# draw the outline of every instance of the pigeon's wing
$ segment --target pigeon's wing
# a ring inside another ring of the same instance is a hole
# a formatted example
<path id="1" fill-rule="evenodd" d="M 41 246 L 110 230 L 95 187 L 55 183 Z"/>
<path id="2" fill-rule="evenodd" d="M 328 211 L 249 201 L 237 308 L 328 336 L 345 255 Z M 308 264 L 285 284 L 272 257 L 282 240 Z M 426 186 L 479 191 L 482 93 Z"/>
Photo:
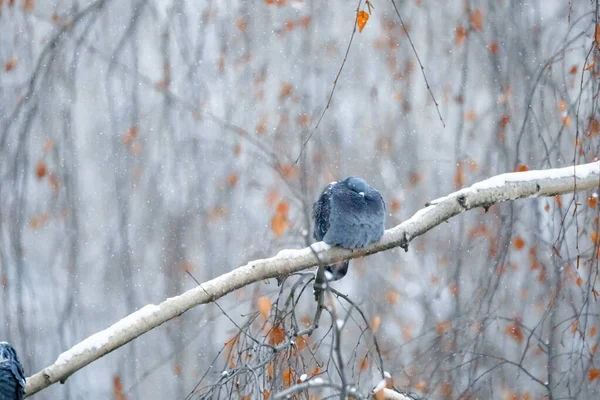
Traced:
<path id="1" fill-rule="evenodd" d="M 7 359 L 6 361 L 0 362 L 0 398 L 5 399 L 11 399 L 22 400 L 24 396 L 24 378 L 20 377 L 20 372 L 17 364 Z"/>
<path id="2" fill-rule="evenodd" d="M 331 193 L 335 183 L 331 183 L 322 192 L 317 200 L 313 205 L 313 209 L 314 229 L 313 236 L 315 240 L 322 241 L 330 226 L 330 221 L 329 223 L 331 207 Z"/>
<path id="3" fill-rule="evenodd" d="M 345 248 L 359 248 L 379 239 L 383 233 L 385 215 L 383 201 L 379 202 L 380 195 L 370 199 L 366 199 L 364 195 L 340 187 L 340 190 L 334 189 L 331 198 L 331 204 L 330 227 L 325 238 L 326 243 L 338 245 Z"/>

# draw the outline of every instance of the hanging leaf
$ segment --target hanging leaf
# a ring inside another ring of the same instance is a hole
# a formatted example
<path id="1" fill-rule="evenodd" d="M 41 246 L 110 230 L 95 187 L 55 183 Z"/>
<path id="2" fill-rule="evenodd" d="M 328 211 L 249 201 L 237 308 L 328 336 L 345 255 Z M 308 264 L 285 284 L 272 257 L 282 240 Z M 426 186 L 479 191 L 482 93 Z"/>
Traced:
<path id="1" fill-rule="evenodd" d="M 459 46 L 463 44 L 465 40 L 467 35 L 467 31 L 463 26 L 459 25 L 455 30 L 456 31 L 455 38 L 455 42 L 456 46 Z"/>
<path id="2" fill-rule="evenodd" d="M 261 296 L 257 301 L 257 308 L 259 312 L 265 321 L 268 320 L 268 319 L 272 305 L 272 304 L 269 298 L 265 296 Z"/>
<path id="3" fill-rule="evenodd" d="M 287 215 L 277 214 L 272 218 L 271 223 L 271 227 L 272 231 L 276 238 L 280 238 L 284 233 L 287 229 L 288 225 Z"/>
<path id="4" fill-rule="evenodd" d="M 364 28 L 369 18 L 369 14 L 363 10 L 362 10 L 358 12 L 357 19 L 357 23 L 359 31 L 361 33 Z"/>
<path id="5" fill-rule="evenodd" d="M 5 65 L 5 72 L 9 72 L 13 70 L 16 65 L 17 60 L 16 56 L 12 56 L 9 60 Z"/>
<path id="6" fill-rule="evenodd" d="M 284 388 L 286 388 L 290 386 L 294 381 L 294 372 L 289 368 L 283 372 L 283 380 Z"/>
<path id="7" fill-rule="evenodd" d="M 44 162 L 45 161 L 39 160 L 36 166 L 36 175 L 37 179 L 41 179 L 45 177 L 47 172 L 46 165 Z"/>
<path id="8" fill-rule="evenodd" d="M 269 334 L 269 344 L 274 345 L 276 345 L 282 343 L 285 339 L 285 333 L 283 329 L 281 327 L 277 326 L 272 329 Z"/>
<path id="9" fill-rule="evenodd" d="M 121 380 L 119 376 L 114 376 L 113 379 L 113 396 L 114 400 L 126 400 L 126 397 L 123 392 L 123 388 Z"/>
<path id="10" fill-rule="evenodd" d="M 515 342 L 519 344 L 522 343 L 524 336 L 522 332 L 522 331 L 517 323 L 513 323 L 507 327 L 505 331 L 505 333 L 511 337 Z"/>
<path id="11" fill-rule="evenodd" d="M 525 243 L 523 239 L 519 236 L 518 236 L 514 239 L 513 244 L 515 248 L 515 249 L 520 251 L 524 247 Z"/>
<path id="12" fill-rule="evenodd" d="M 372 329 L 373 333 L 377 333 L 381 325 L 381 317 L 377 315 L 378 316 L 373 317 L 370 324 Z"/>
<path id="13" fill-rule="evenodd" d="M 483 28 L 483 14 L 481 10 L 479 9 L 475 9 L 471 15 L 471 24 L 474 30 L 477 31 L 481 31 Z"/>

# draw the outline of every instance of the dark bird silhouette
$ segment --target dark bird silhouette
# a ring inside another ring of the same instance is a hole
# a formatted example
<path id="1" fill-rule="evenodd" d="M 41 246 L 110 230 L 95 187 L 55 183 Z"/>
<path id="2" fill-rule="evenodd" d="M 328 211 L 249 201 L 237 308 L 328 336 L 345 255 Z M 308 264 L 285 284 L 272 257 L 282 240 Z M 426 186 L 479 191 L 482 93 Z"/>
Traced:
<path id="1" fill-rule="evenodd" d="M 24 371 L 14 348 L 8 342 L 0 342 L 0 399 L 5 400 L 21 400 L 24 398 L 25 390 L 25 380 Z"/>
<path id="2" fill-rule="evenodd" d="M 319 241 L 323 241 L 328 244 L 350 249 L 363 247 L 380 239 L 384 233 L 385 217 L 385 204 L 379 192 L 367 184 L 361 177 L 348 177 L 342 181 L 330 183 L 323 191 L 313 206 L 313 218 L 315 224 L 313 238 Z M 338 280 L 345 276 L 348 270 L 349 260 L 325 267 L 332 275 L 332 280 Z"/>

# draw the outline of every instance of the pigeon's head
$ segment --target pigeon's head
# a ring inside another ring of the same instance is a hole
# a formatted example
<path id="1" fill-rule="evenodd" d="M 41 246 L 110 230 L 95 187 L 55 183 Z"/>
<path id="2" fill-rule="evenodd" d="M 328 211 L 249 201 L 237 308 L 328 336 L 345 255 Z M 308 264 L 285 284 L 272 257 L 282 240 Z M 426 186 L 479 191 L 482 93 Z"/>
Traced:
<path id="1" fill-rule="evenodd" d="M 348 187 L 352 191 L 362 195 L 363 196 L 368 193 L 373 189 L 367 184 L 367 182 L 361 178 L 352 176 L 344 179 L 341 183 Z"/>
<path id="2" fill-rule="evenodd" d="M 18 358 L 15 350 L 9 343 L 5 342 L 0 342 L 0 361 L 4 360 L 17 361 L 18 361 Z"/>

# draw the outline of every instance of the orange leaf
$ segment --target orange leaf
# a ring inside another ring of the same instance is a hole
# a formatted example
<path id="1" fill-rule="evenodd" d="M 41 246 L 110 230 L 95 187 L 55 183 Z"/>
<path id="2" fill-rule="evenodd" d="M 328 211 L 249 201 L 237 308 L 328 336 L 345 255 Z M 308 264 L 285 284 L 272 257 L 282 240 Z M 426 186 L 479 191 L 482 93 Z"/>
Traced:
<path id="1" fill-rule="evenodd" d="M 286 388 L 290 386 L 294 381 L 294 372 L 289 368 L 283 372 L 283 379 L 284 387 Z"/>
<path id="2" fill-rule="evenodd" d="M 444 321 L 437 324 L 436 327 L 436 333 L 441 336 L 442 335 L 445 333 L 450 331 L 452 327 L 452 322 L 448 320 L 449 321 Z"/>
<path id="3" fill-rule="evenodd" d="M 172 369 L 173 369 L 173 373 L 177 376 L 181 376 L 182 370 L 182 368 L 180 364 L 175 364 Z"/>
<path id="4" fill-rule="evenodd" d="M 590 233 L 590 238 L 592 242 L 596 245 L 600 243 L 600 236 L 597 231 L 594 231 Z"/>
<path id="5" fill-rule="evenodd" d="M 123 144 L 127 146 L 128 145 L 132 143 L 133 141 L 137 136 L 137 129 L 135 126 L 131 126 L 126 132 L 123 136 Z"/>
<path id="6" fill-rule="evenodd" d="M 358 12 L 357 19 L 357 23 L 359 31 L 361 33 L 364 28 L 369 18 L 369 14 L 363 10 L 362 10 Z"/>
<path id="7" fill-rule="evenodd" d="M 267 389 L 263 389 L 263 400 L 268 400 L 270 398 L 271 392 L 266 390 Z"/>
<path id="8" fill-rule="evenodd" d="M 573 65 L 570 70 L 569 72 L 571 75 L 575 75 L 576 74 L 578 69 L 576 65 Z"/>
<path id="9" fill-rule="evenodd" d="M 236 20 L 236 24 L 239 29 L 243 32 L 245 32 L 247 28 L 247 23 L 245 19 L 241 17 L 238 17 Z"/>
<path id="10" fill-rule="evenodd" d="M 588 206 L 591 208 L 596 208 L 598 201 L 598 197 L 596 196 L 590 196 L 588 200 Z"/>
<path id="11" fill-rule="evenodd" d="M 524 172 L 528 171 L 528 169 L 527 165 L 523 164 L 521 164 L 517 169 L 516 171 L 519 172 Z"/>
<path id="12" fill-rule="evenodd" d="M 393 291 L 388 291 L 386 295 L 386 299 L 388 303 L 392 304 L 396 304 L 398 300 L 399 296 L 399 295 L 397 292 Z"/>
<path id="13" fill-rule="evenodd" d="M 495 42 L 491 42 L 488 47 L 490 52 L 493 54 L 497 54 L 499 47 L 498 43 L 494 41 Z"/>
<path id="14" fill-rule="evenodd" d="M 33 0 L 26 0 L 24 1 L 23 10 L 26 11 L 33 11 L 34 9 L 34 4 Z"/>
<path id="15" fill-rule="evenodd" d="M 559 111 L 563 112 L 567 110 L 567 104 L 565 100 L 563 99 L 562 98 L 559 102 L 558 109 L 559 107 Z"/>
<path id="16" fill-rule="evenodd" d="M 600 133 L 600 121 L 597 120 L 599 119 L 591 118 L 590 119 L 589 124 L 586 133 L 589 136 L 594 136 Z M 578 144 L 581 145 L 581 143 Z"/>
<path id="17" fill-rule="evenodd" d="M 400 207 L 401 204 L 399 200 L 395 199 L 394 199 L 391 201 L 390 208 L 392 212 L 392 213 L 396 213 L 399 211 Z"/>
<path id="18" fill-rule="evenodd" d="M 297 119 L 298 124 L 301 126 L 308 126 L 310 122 L 310 117 L 306 114 L 302 113 L 304 114 L 299 115 Z"/>
<path id="19" fill-rule="evenodd" d="M 374 399 L 377 400 L 383 400 L 385 399 L 384 388 L 382 388 L 380 389 L 374 393 Z"/>
<path id="20" fill-rule="evenodd" d="M 579 286 L 582 286 L 583 282 L 583 280 L 579 275 L 576 280 L 576 284 Z"/>
<path id="21" fill-rule="evenodd" d="M 416 390 L 420 392 L 425 392 L 427 389 L 427 382 L 423 381 L 419 381 L 415 387 Z"/>
<path id="22" fill-rule="evenodd" d="M 597 332 L 597 330 L 596 326 L 592 326 L 589 330 L 589 335 L 591 336 L 595 336 Z"/>
<path id="23" fill-rule="evenodd" d="M 288 226 L 287 216 L 281 214 L 277 214 L 272 218 L 271 223 L 271 228 L 276 238 L 280 238 L 286 230 Z"/>
<path id="24" fill-rule="evenodd" d="M 511 337 L 516 343 L 522 343 L 524 336 L 520 328 L 517 323 L 513 323 L 507 327 L 505 331 L 505 333 Z"/>
<path id="25" fill-rule="evenodd" d="M 307 28 L 311 21 L 311 17 L 309 16 L 306 16 L 302 17 L 299 23 L 303 28 Z"/>
<path id="26" fill-rule="evenodd" d="M 267 371 L 267 372 L 269 379 L 272 379 L 274 375 L 274 368 L 273 361 L 272 361 L 268 364 Z"/>
<path id="27" fill-rule="evenodd" d="M 278 205 L 277 206 L 276 213 L 282 215 L 287 216 L 287 215 L 289 211 L 289 205 L 288 203 L 284 201 L 280 201 Z"/>
<path id="28" fill-rule="evenodd" d="M 587 71 L 591 69 L 595 66 L 595 60 L 594 60 L 583 69 L 586 71 Z"/>
<path id="29" fill-rule="evenodd" d="M 293 30 L 295 23 L 293 20 L 289 20 L 284 23 L 284 28 L 287 32 L 291 32 Z"/>
<path id="30" fill-rule="evenodd" d="M 50 138 L 47 138 L 44 145 L 44 151 L 45 153 L 49 153 L 53 149 L 54 145 L 54 141 Z"/>
<path id="31" fill-rule="evenodd" d="M 410 323 L 409 323 L 402 327 L 402 336 L 405 341 L 409 341 L 413 339 L 414 335 L 413 334 L 413 325 Z"/>
<path id="32" fill-rule="evenodd" d="M 452 395 L 453 390 L 453 386 L 451 382 L 444 382 L 441 384 L 441 388 L 440 391 L 443 397 L 451 397 Z"/>
<path id="33" fill-rule="evenodd" d="M 600 24 L 597 24 L 595 28 L 595 33 L 594 38 L 597 46 L 600 50 Z"/>
<path id="34" fill-rule="evenodd" d="M 41 179 L 45 177 L 47 171 L 45 163 L 41 160 L 37 163 L 36 170 L 36 175 L 38 179 Z"/>
<path id="35" fill-rule="evenodd" d="M 475 9 L 471 15 L 471 23 L 475 31 L 481 31 L 483 28 L 483 14 L 480 9 Z"/>
<path id="36" fill-rule="evenodd" d="M 555 203 L 559 206 L 557 207 L 562 207 L 562 199 L 560 195 L 555 195 L 554 198 Z"/>
<path id="37" fill-rule="evenodd" d="M 373 318 L 371 321 L 371 328 L 373 332 L 373 333 L 377 333 L 381 325 L 381 317 L 377 315 L 378 316 L 373 317 Z"/>
<path id="38" fill-rule="evenodd" d="M 231 175 L 227 176 L 226 180 L 229 186 L 234 187 L 235 187 L 239 180 L 239 176 L 236 174 L 229 174 Z"/>
<path id="39" fill-rule="evenodd" d="M 524 240 L 519 236 L 516 236 L 513 242 L 515 249 L 519 251 L 522 250 L 525 244 Z"/>
<path id="40" fill-rule="evenodd" d="M 458 293 L 458 286 L 455 282 L 454 284 L 450 285 L 450 293 L 454 296 L 456 296 Z"/>
<path id="41" fill-rule="evenodd" d="M 257 301 L 257 308 L 259 312 L 265 321 L 268 320 L 268 319 L 272 305 L 272 304 L 269 298 L 265 296 L 261 296 Z"/>
<path id="42" fill-rule="evenodd" d="M 9 60 L 5 65 L 5 72 L 9 72 L 13 70 L 16 65 L 17 60 L 16 56 L 12 56 Z"/>
<path id="43" fill-rule="evenodd" d="M 577 322 L 575 321 L 573 321 L 571 325 L 571 333 L 574 334 L 577 332 L 578 326 Z"/>
<path id="44" fill-rule="evenodd" d="M 299 351 L 302 351 L 307 345 L 307 339 L 306 339 L 302 336 L 300 336 L 296 338 L 296 345 Z"/>
<path id="45" fill-rule="evenodd" d="M 311 326 L 312 322 L 312 318 L 310 316 L 306 315 L 305 315 L 301 317 L 301 323 L 306 327 L 307 327 Z"/>
<path id="46" fill-rule="evenodd" d="M 123 392 L 123 388 L 120 377 L 118 376 L 114 376 L 113 379 L 113 396 L 114 400 L 126 400 L 126 397 Z"/>
<path id="47" fill-rule="evenodd" d="M 369 365 L 368 357 L 365 356 L 365 357 L 360 360 L 359 361 L 359 369 L 362 371 L 364 371 L 368 369 Z"/>
<path id="48" fill-rule="evenodd" d="M 462 45 L 466 39 L 467 33 L 466 29 L 462 26 L 458 26 L 455 30 L 456 31 L 455 38 L 455 44 L 458 46 Z"/>
<path id="49" fill-rule="evenodd" d="M 464 171 L 463 164 L 464 163 L 460 162 L 457 164 L 457 168 L 454 180 L 455 187 L 458 189 L 462 187 L 464 183 Z"/>
<path id="50" fill-rule="evenodd" d="M 266 133 L 267 116 L 266 114 L 262 114 L 260 117 L 256 127 L 256 132 L 258 135 L 262 135 Z"/>
<path id="51" fill-rule="evenodd" d="M 274 345 L 276 345 L 282 343 L 285 339 L 285 334 L 284 330 L 280 327 L 277 326 L 272 329 L 269 335 L 269 344 Z"/>
<path id="52" fill-rule="evenodd" d="M 279 97 L 281 101 L 282 100 L 290 96 L 292 92 L 293 87 L 292 84 L 291 84 L 287 82 L 283 82 L 281 85 L 280 93 Z"/>
<path id="53" fill-rule="evenodd" d="M 51 173 L 50 175 L 49 173 L 49 182 L 53 193 L 55 196 L 58 192 L 59 188 L 59 182 L 55 175 Z"/>
<path id="54" fill-rule="evenodd" d="M 597 379 L 600 374 L 600 370 L 596 368 L 591 368 L 589 371 L 589 381 L 591 382 Z"/>

